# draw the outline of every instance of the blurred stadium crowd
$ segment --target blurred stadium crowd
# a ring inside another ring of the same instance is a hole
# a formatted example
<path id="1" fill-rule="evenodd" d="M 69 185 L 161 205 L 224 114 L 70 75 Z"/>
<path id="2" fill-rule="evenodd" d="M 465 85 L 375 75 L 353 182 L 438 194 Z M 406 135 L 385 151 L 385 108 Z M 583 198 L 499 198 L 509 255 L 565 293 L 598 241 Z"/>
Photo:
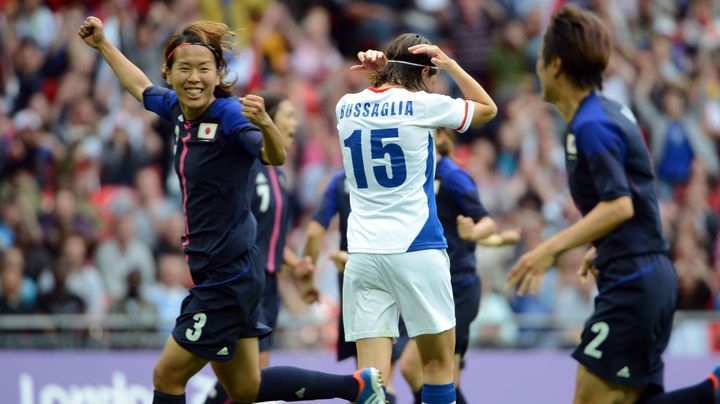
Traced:
<path id="1" fill-rule="evenodd" d="M 55 314 L 87 313 L 99 319 L 114 313 L 158 316 L 160 333 L 170 330 L 190 281 L 179 243 L 184 224 L 176 175 L 171 171 L 171 126 L 155 118 L 121 88 L 109 69 L 75 34 L 86 14 L 103 18 L 108 37 L 157 84 L 161 84 L 162 49 L 169 35 L 186 23 L 200 18 L 224 21 L 239 34 L 230 65 L 239 95 L 267 88 L 287 92 L 298 109 L 301 121 L 296 146 L 286 164 L 294 217 L 288 245 L 301 252 L 305 226 L 328 180 L 341 166 L 340 146 L 335 129 L 334 105 L 343 94 L 367 87 L 366 76 L 347 71 L 357 50 L 382 49 L 384 42 L 400 31 L 420 32 L 439 44 L 486 87 L 499 106 L 499 116 L 482 130 L 461 135 L 457 158 L 476 180 L 483 202 L 502 228 L 521 228 L 523 237 L 518 247 L 478 250 L 478 267 L 483 279 L 483 299 L 473 343 L 492 346 L 541 345 L 573 345 L 584 318 L 591 314 L 594 284 L 581 284 L 576 274 L 584 250 L 568 251 L 548 275 L 537 297 L 515 298 L 504 286 L 505 275 L 519 254 L 579 217 L 565 186 L 562 119 L 540 98 L 534 68 L 541 34 L 553 10 L 565 3 L 561 0 L 74 0 L 0 0 L 0 315 L 40 313 Z M 631 106 L 642 126 L 657 172 L 663 222 L 680 281 L 679 310 L 720 310 L 720 195 L 718 141 L 720 137 L 720 4 L 711 0 L 589 0 L 574 2 L 597 12 L 612 29 L 614 44 L 603 91 L 609 97 Z M 286 344 L 334 342 L 337 295 L 334 265 L 327 259 L 320 259 L 316 278 L 323 295 L 322 303 L 308 308 L 288 289 L 280 329 L 292 330 L 294 338 L 279 339 Z M 548 325 L 528 326 L 515 321 L 524 315 L 537 315 L 568 327 L 560 332 L 548 332 Z M 458 95 L 458 90 L 441 79 L 437 92 Z M 337 231 L 326 240 L 325 253 L 337 249 Z"/>

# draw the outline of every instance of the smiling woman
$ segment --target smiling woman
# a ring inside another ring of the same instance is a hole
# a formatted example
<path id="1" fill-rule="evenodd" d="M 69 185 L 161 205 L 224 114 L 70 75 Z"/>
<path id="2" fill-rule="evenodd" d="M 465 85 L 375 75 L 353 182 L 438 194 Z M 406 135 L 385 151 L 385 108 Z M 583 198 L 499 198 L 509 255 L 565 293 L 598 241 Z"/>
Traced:
<path id="1" fill-rule="evenodd" d="M 174 89 L 187 119 L 194 119 L 198 116 L 217 98 L 225 98 L 231 96 L 231 89 L 235 82 L 225 82 L 227 64 L 223 56 L 223 50 L 229 48 L 232 43 L 229 39 L 233 35 L 224 24 L 210 21 L 201 21 L 190 25 L 180 34 L 174 36 L 167 44 L 164 53 L 166 62 L 162 69 L 162 75 L 170 86 Z"/>
<path id="2" fill-rule="evenodd" d="M 193 23 L 171 38 L 165 49 L 162 74 L 171 89 L 152 85 L 146 75 L 105 38 L 101 21 L 95 17 L 88 17 L 77 32 L 87 44 L 96 49 L 113 70 L 124 87 L 149 110 L 175 125 L 174 164 L 181 185 L 185 227 L 182 244 L 195 286 L 184 300 L 174 328 L 154 369 L 154 403 L 184 403 L 186 382 L 209 362 L 233 401 L 238 402 L 338 398 L 365 403 L 380 403 L 385 401 L 380 379 L 376 369 L 365 369 L 353 375 L 340 376 L 287 367 L 259 369 L 258 339 L 266 336 L 273 330 L 258 321 L 259 303 L 264 289 L 265 275 L 256 245 L 256 222 L 251 214 L 246 190 L 251 168 L 259 158 L 266 164 L 281 165 L 285 159 L 285 139 L 266 112 L 263 97 L 248 95 L 239 101 L 230 97 L 231 83 L 225 82 L 226 66 L 223 51 L 231 45 L 232 33 L 225 24 L 207 21 Z"/>

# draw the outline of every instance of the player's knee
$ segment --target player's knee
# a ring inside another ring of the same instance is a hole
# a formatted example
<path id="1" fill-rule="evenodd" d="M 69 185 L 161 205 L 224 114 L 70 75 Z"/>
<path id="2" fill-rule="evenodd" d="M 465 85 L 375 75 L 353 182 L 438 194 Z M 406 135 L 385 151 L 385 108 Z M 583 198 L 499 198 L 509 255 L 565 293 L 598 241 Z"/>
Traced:
<path id="1" fill-rule="evenodd" d="M 260 371 L 252 374 L 244 374 L 242 378 L 238 378 L 235 382 L 224 386 L 227 393 L 233 402 L 244 403 L 254 403 L 259 391 L 260 381 Z"/>
<path id="2" fill-rule="evenodd" d="M 413 387 L 417 384 L 422 384 L 422 369 L 420 366 L 419 362 L 410 360 L 400 360 L 400 367 L 401 373 L 404 379 Z"/>
<path id="3" fill-rule="evenodd" d="M 169 372 L 165 368 L 160 365 L 156 365 L 153 370 L 153 385 L 156 390 L 166 393 L 170 394 L 174 394 L 178 391 L 184 391 L 184 386 L 180 383 L 172 378 Z"/>
<path id="4" fill-rule="evenodd" d="M 631 394 L 632 392 L 625 391 L 621 389 L 603 389 L 587 384 L 582 384 L 577 386 L 574 402 L 574 404 L 631 404 L 635 402 L 638 397 Z"/>
<path id="5" fill-rule="evenodd" d="M 452 357 L 448 358 L 440 357 L 436 357 L 428 360 L 423 363 L 423 372 L 427 374 L 431 374 L 448 373 L 452 374 L 454 370 L 454 362 Z"/>
<path id="6" fill-rule="evenodd" d="M 401 373 L 406 380 L 413 377 L 416 372 L 420 369 L 418 369 L 416 364 L 406 360 L 401 359 L 400 362 L 400 367 Z"/>

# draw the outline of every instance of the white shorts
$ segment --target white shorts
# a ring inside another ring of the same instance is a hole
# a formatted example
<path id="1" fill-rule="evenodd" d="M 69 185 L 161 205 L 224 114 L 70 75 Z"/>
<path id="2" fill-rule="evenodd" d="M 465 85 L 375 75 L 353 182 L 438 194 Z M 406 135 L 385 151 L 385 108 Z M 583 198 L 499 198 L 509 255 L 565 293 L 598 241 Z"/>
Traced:
<path id="1" fill-rule="evenodd" d="M 398 328 L 399 314 L 403 319 L 410 337 L 428 334 L 436 334 L 455 327 L 455 315 L 448 256 L 444 249 L 430 249 L 398 254 L 381 254 L 351 253 L 344 272 L 343 295 L 343 316 L 346 341 L 378 337 L 398 338 L 399 334 Z"/>

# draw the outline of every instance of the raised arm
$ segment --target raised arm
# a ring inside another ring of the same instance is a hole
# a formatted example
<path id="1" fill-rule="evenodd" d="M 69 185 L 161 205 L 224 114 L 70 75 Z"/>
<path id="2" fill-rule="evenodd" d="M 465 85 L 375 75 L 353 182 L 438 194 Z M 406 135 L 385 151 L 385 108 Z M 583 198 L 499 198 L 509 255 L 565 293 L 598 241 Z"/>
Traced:
<path id="1" fill-rule="evenodd" d="M 239 99 L 242 103 L 242 114 L 254 124 L 260 128 L 263 138 L 263 145 L 261 151 L 262 160 L 266 163 L 271 165 L 278 166 L 284 164 L 286 153 L 283 142 L 283 136 L 278 129 L 266 111 L 264 100 L 261 96 L 251 94 Z"/>
<path id="2" fill-rule="evenodd" d="M 125 89 L 135 98 L 142 103 L 143 100 L 143 91 L 152 84 L 147 76 L 136 66 L 128 59 L 112 44 L 107 40 L 104 34 L 104 27 L 101 20 L 93 16 L 88 16 L 79 29 L 78 34 L 83 40 L 87 44 L 98 51 L 111 68 Z"/>
<path id="3" fill-rule="evenodd" d="M 424 53 L 430 57 L 432 63 L 440 69 L 447 71 L 456 83 L 461 91 L 464 97 L 475 104 L 475 112 L 471 122 L 471 126 L 482 126 L 496 116 L 497 112 L 497 106 L 481 85 L 471 76 L 454 60 L 449 57 L 436 45 L 421 44 L 410 47 L 409 50 L 415 54 Z"/>

